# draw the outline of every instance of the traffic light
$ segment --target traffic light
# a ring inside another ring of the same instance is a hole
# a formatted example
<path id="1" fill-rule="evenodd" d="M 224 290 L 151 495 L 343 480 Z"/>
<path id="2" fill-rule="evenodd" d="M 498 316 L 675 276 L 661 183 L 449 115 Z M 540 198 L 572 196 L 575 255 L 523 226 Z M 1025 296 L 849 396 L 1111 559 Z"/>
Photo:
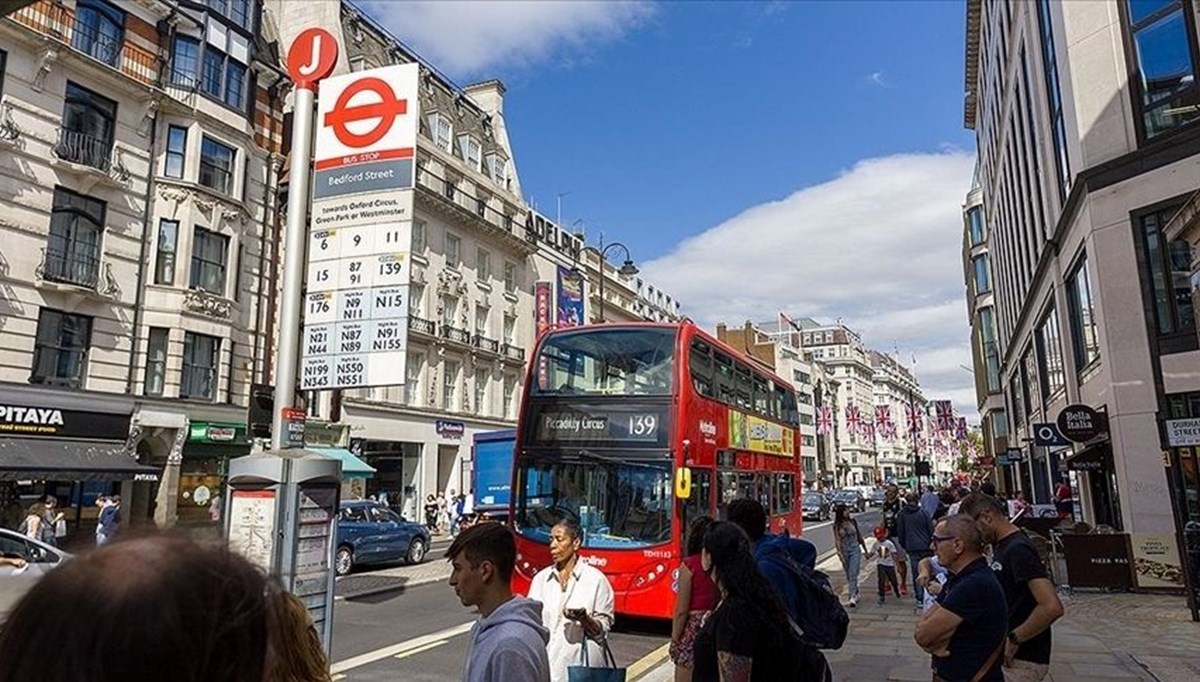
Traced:
<path id="1" fill-rule="evenodd" d="M 274 413 L 274 386 L 262 384 L 252 384 L 247 419 L 250 435 L 256 438 L 270 438 L 272 422 Z"/>
<path id="2" fill-rule="evenodd" d="M 932 476 L 931 463 L 927 460 L 917 460 L 916 465 L 915 472 L 917 476 Z"/>

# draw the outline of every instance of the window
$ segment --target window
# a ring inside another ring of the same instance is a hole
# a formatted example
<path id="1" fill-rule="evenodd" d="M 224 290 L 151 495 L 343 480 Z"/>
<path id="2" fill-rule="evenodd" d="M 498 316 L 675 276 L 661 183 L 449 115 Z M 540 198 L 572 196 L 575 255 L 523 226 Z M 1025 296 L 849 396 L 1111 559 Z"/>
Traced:
<path id="1" fill-rule="evenodd" d="M 969 228 L 970 242 L 971 246 L 976 246 L 984 242 L 984 229 L 982 213 L 982 206 L 975 206 L 968 210 L 967 215 L 967 220 Z"/>
<path id="2" fill-rule="evenodd" d="M 189 332 L 185 332 L 180 397 L 210 400 L 215 398 L 219 363 L 220 339 L 216 337 Z"/>
<path id="3" fill-rule="evenodd" d="M 1064 389 L 1064 375 L 1060 341 L 1060 331 L 1056 308 L 1052 304 L 1046 316 L 1038 329 L 1037 342 L 1038 360 L 1042 371 L 1039 374 L 1043 400 L 1049 402 L 1053 396 Z"/>
<path id="4" fill-rule="evenodd" d="M 1089 366 L 1099 358 L 1099 351 L 1090 278 L 1085 257 L 1078 264 L 1069 279 L 1068 304 L 1071 326 L 1072 346 L 1077 370 L 1081 370 Z"/>
<path id="5" fill-rule="evenodd" d="M 980 339 L 982 350 L 981 354 L 985 361 L 987 389 L 989 393 L 997 393 L 1001 391 L 1000 380 L 1000 357 L 996 334 L 994 311 L 992 307 L 981 308 L 979 313 Z"/>
<path id="6" fill-rule="evenodd" d="M 623 329 L 598 329 L 551 334 L 543 338 L 536 366 L 545 368 L 544 377 L 539 370 L 535 391 L 541 395 L 670 395 L 674 361 L 675 330 L 663 328 L 627 328 Z M 749 399 L 749 375 L 747 369 L 746 390 Z"/>
<path id="7" fill-rule="evenodd" d="M 247 67 L 213 46 L 206 43 L 203 52 L 200 86 L 200 91 L 211 98 L 240 110 L 245 105 L 245 82 Z"/>
<path id="8" fill-rule="evenodd" d="M 445 360 L 443 368 L 443 408 L 449 411 L 458 411 L 458 393 L 457 389 L 460 370 L 461 366 L 459 362 L 454 360 Z"/>
<path id="9" fill-rule="evenodd" d="M 59 385 L 82 389 L 85 380 L 87 354 L 91 344 L 92 318 L 63 312 L 43 307 L 39 314 L 32 371 L 29 383 Z"/>
<path id="10" fill-rule="evenodd" d="M 202 142 L 200 161 L 199 184 L 228 195 L 232 193 L 232 177 L 236 154 L 236 150 L 204 135 Z"/>
<path id="11" fill-rule="evenodd" d="M 169 338 L 169 330 L 165 328 L 150 328 L 149 332 L 144 380 L 144 394 L 151 396 L 162 396 L 164 391 Z"/>
<path id="12" fill-rule="evenodd" d="M 516 393 L 516 378 L 512 376 L 504 376 L 503 399 L 503 412 L 502 417 L 508 419 L 513 418 Z"/>
<path id="13" fill-rule="evenodd" d="M 409 290 L 409 315 L 422 318 L 424 307 L 425 284 L 411 283 Z"/>
<path id="14" fill-rule="evenodd" d="M 502 341 L 510 345 L 515 343 L 515 331 L 516 319 L 514 315 L 505 314 L 503 321 L 503 336 Z"/>
<path id="15" fill-rule="evenodd" d="M 972 262 L 974 274 L 974 282 L 975 294 L 979 295 L 990 291 L 990 268 L 987 254 L 972 258 Z"/>
<path id="16" fill-rule="evenodd" d="M 421 220 L 414 220 L 412 227 L 412 249 L 413 253 L 422 254 L 426 248 L 426 223 Z"/>
<path id="17" fill-rule="evenodd" d="M 455 323 L 458 310 L 458 298 L 454 296 L 442 294 L 442 325 L 445 327 L 456 327 Z"/>
<path id="18" fill-rule="evenodd" d="M 404 388 L 405 396 L 405 404 L 413 406 L 418 405 L 420 401 L 420 381 L 423 373 L 424 365 L 424 358 L 423 354 L 410 352 L 407 356 L 406 363 L 406 380 Z"/>
<path id="19" fill-rule="evenodd" d="M 175 268 L 179 221 L 160 219 L 158 244 L 155 264 L 154 279 L 155 284 L 168 285 L 173 285 L 175 281 Z"/>
<path id="20" fill-rule="evenodd" d="M 445 236 L 444 249 L 447 265 L 448 267 L 457 268 L 461 262 L 461 241 L 459 237 L 447 231 Z"/>
<path id="21" fill-rule="evenodd" d="M 1060 202 L 1065 202 L 1072 180 L 1066 145 L 1066 137 L 1061 94 L 1056 59 L 1056 52 L 1051 21 L 1049 0 L 1039 0 L 1039 18 L 1041 29 L 1041 38 L 1050 123 L 1056 158 L 1056 168 Z"/>
<path id="22" fill-rule="evenodd" d="M 54 152 L 58 157 L 71 162 L 93 167 L 108 172 L 110 165 L 117 111 L 117 102 L 73 83 L 67 82 L 62 125 Z"/>
<path id="23" fill-rule="evenodd" d="M 515 293 L 518 287 L 517 276 L 517 265 L 507 260 L 504 265 L 504 281 L 505 291 L 509 293 Z"/>
<path id="24" fill-rule="evenodd" d="M 106 212 L 106 203 L 56 186 L 54 194 L 49 236 L 43 262 L 43 277 L 48 280 L 92 288 L 98 285 L 102 234 Z"/>
<path id="25" fill-rule="evenodd" d="M 712 348 L 702 340 L 693 340 L 689 356 L 689 368 L 694 390 L 701 395 L 716 399 L 712 361 Z"/>
<path id="26" fill-rule="evenodd" d="M 1187 2 L 1180 0 L 1154 1 L 1126 0 L 1125 7 L 1129 45 L 1136 71 L 1137 100 L 1142 116 L 1142 133 L 1148 139 L 1200 119 L 1200 86 L 1195 80 L 1198 50 L 1194 17 Z"/>
<path id="27" fill-rule="evenodd" d="M 476 267 L 478 280 L 484 282 L 490 279 L 491 275 L 490 268 L 490 253 L 486 250 L 482 248 L 477 248 L 477 258 Z"/>
<path id="28" fill-rule="evenodd" d="M 185 168 L 187 133 L 186 128 L 172 125 L 168 129 L 164 175 L 171 178 L 181 179 L 184 175 Z"/>
<path id="29" fill-rule="evenodd" d="M 252 0 L 206 0 L 206 4 L 216 12 L 242 28 L 252 31 L 253 13 L 254 6 Z"/>
<path id="30" fill-rule="evenodd" d="M 1039 385 L 1038 380 L 1037 357 L 1032 347 L 1027 349 L 1022 357 L 1020 369 L 1020 377 L 1023 401 L 1029 417 L 1041 401 L 1038 394 Z"/>
<path id="31" fill-rule="evenodd" d="M 102 0 L 78 0 L 72 36 L 72 47 L 110 66 L 119 67 L 123 39 L 125 16 L 124 12 Z"/>
<path id="32" fill-rule="evenodd" d="M 504 158 L 497 154 L 493 154 L 488 157 L 489 162 L 488 173 L 495 184 L 503 188 L 507 188 L 508 184 L 506 168 L 507 162 Z"/>
<path id="33" fill-rule="evenodd" d="M 189 288 L 199 289 L 221 296 L 225 293 L 227 254 L 229 237 L 196 226 L 194 233 Z"/>
<path id="34" fill-rule="evenodd" d="M 490 412 L 486 401 L 487 395 L 487 388 L 489 380 L 489 373 L 487 369 L 476 369 L 474 380 L 474 408 L 476 413 L 480 415 L 486 415 Z"/>
<path id="35" fill-rule="evenodd" d="M 447 152 L 452 152 L 452 126 L 450 120 L 442 114 L 435 113 L 430 116 L 430 125 L 436 146 Z"/>
<path id="36" fill-rule="evenodd" d="M 1190 277 L 1191 267 L 1191 248 L 1188 242 L 1180 240 L 1167 242 L 1161 232 L 1162 227 L 1167 223 L 1179 207 L 1147 214 L 1139 220 L 1146 267 L 1143 272 L 1143 277 L 1149 277 L 1156 325 L 1160 336 L 1186 335 L 1195 341 L 1195 321 L 1191 298 Z"/>
<path id="37" fill-rule="evenodd" d="M 7 54 L 4 50 L 0 50 L 0 96 L 3 92 L 4 78 L 6 71 L 6 66 Z"/>
<path id="38" fill-rule="evenodd" d="M 474 333 L 479 336 L 484 337 L 488 337 L 488 325 L 490 313 L 490 307 L 481 304 L 476 306 L 475 311 L 475 328 Z"/>
<path id="39" fill-rule="evenodd" d="M 197 80 L 197 74 L 199 70 L 199 61 L 200 45 L 198 39 L 176 34 L 174 44 L 172 66 L 172 83 L 188 88 L 195 87 Z"/>
<path id="40" fill-rule="evenodd" d="M 482 148 L 479 142 L 471 136 L 462 136 L 460 139 L 460 151 L 466 164 L 476 171 L 482 171 Z"/>

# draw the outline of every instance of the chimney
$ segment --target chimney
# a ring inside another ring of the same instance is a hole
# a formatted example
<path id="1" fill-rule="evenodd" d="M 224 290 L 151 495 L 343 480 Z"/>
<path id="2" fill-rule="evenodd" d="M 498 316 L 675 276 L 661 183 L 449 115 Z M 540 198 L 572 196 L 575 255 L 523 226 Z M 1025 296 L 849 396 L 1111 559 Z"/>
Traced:
<path id="1" fill-rule="evenodd" d="M 468 96 L 486 113 L 493 116 L 503 116 L 503 99 L 506 89 L 502 82 L 497 79 L 493 79 L 466 86 L 464 89 Z"/>

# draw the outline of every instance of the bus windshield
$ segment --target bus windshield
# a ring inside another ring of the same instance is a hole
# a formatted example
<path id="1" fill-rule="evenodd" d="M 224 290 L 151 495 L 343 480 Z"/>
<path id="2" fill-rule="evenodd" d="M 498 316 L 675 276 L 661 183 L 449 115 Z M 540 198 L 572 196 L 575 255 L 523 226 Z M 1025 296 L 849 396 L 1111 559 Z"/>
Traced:
<path id="1" fill-rule="evenodd" d="M 555 333 L 548 336 L 540 349 L 533 395 L 670 395 L 671 389 L 674 347 L 677 330 L 660 328 L 637 329 L 595 329 Z"/>
<path id="2" fill-rule="evenodd" d="M 585 461 L 565 460 L 555 457 L 524 457 L 518 464 L 518 501 L 514 522 L 519 534 L 547 544 L 553 525 L 563 518 L 578 520 L 584 531 L 582 546 L 592 548 L 631 549 L 666 543 L 671 539 L 671 467 L 668 458 L 646 460 L 609 458 L 587 454 Z"/>

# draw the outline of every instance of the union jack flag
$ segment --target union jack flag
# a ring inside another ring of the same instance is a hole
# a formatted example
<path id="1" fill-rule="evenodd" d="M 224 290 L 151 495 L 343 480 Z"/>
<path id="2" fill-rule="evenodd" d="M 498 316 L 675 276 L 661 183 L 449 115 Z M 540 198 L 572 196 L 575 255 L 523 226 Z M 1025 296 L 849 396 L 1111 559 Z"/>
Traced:
<path id="1" fill-rule="evenodd" d="M 876 431 L 874 423 L 870 419 L 861 420 L 860 429 L 860 435 L 865 439 L 875 440 L 874 439 Z"/>
<path id="2" fill-rule="evenodd" d="M 830 433 L 832 429 L 832 413 L 831 408 L 827 405 L 822 405 L 817 416 L 817 431 L 818 435 L 826 435 Z"/>
<path id="3" fill-rule="evenodd" d="M 936 411 L 937 429 L 944 432 L 952 431 L 954 427 L 954 418 L 952 404 L 950 400 L 939 400 L 934 402 Z"/>
<path id="4" fill-rule="evenodd" d="M 921 409 L 915 404 L 910 404 L 906 409 L 907 424 L 909 433 L 918 436 L 922 432 L 923 420 L 923 414 Z"/>
<path id="5" fill-rule="evenodd" d="M 857 434 L 860 430 L 862 421 L 859 409 L 855 404 L 851 403 L 845 407 L 845 421 L 847 431 L 851 434 Z"/>
<path id="6" fill-rule="evenodd" d="M 966 417 L 959 417 L 956 421 L 955 438 L 960 441 L 966 441 L 968 438 L 968 430 Z"/>
<path id="7" fill-rule="evenodd" d="M 892 418 L 891 410 L 889 405 L 875 405 L 875 424 L 876 428 L 882 437 L 889 440 L 895 437 L 896 430 Z"/>

